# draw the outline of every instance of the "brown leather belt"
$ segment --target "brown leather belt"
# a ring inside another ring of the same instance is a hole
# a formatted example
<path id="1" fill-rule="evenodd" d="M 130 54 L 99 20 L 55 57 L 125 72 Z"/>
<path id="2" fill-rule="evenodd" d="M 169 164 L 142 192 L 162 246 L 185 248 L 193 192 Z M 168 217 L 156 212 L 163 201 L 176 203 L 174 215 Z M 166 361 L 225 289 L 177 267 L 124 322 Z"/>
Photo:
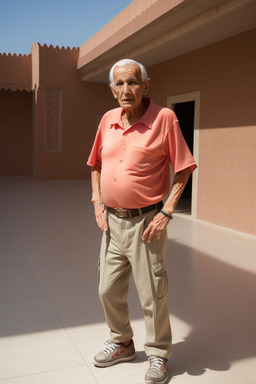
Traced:
<path id="1" fill-rule="evenodd" d="M 159 211 L 163 206 L 163 202 L 161 201 L 157 203 L 149 206 L 136 209 L 131 209 L 115 208 L 107 207 L 107 210 L 112 213 L 114 213 L 117 217 L 122 218 L 131 218 L 136 216 L 140 216 L 155 209 L 156 209 Z"/>

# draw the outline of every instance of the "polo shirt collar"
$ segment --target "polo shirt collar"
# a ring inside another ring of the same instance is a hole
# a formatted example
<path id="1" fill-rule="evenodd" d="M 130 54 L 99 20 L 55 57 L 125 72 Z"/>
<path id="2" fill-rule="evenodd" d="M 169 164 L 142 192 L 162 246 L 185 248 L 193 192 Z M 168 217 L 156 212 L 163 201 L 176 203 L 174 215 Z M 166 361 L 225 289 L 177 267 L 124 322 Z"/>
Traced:
<path id="1" fill-rule="evenodd" d="M 153 110 L 154 108 L 154 104 L 150 98 L 145 98 L 146 102 L 149 104 L 147 109 L 144 115 L 139 119 L 137 123 L 140 123 L 146 125 L 150 130 L 152 127 L 152 118 L 151 120 Z M 122 120 L 123 108 L 117 108 L 113 114 L 111 120 L 110 124 L 110 128 L 112 128 L 113 126 L 120 125 L 118 126 L 122 127 Z"/>

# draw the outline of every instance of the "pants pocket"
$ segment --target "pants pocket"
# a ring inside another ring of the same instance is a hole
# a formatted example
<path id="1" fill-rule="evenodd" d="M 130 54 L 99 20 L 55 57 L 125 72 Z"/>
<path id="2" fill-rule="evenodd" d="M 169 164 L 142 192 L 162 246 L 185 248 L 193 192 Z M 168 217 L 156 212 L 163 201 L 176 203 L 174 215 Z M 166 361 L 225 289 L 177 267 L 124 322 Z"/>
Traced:
<path id="1" fill-rule="evenodd" d="M 158 298 L 160 298 L 164 297 L 167 293 L 168 289 L 168 281 L 165 264 L 163 260 L 162 262 L 159 262 L 152 265 L 152 273 L 156 294 Z"/>

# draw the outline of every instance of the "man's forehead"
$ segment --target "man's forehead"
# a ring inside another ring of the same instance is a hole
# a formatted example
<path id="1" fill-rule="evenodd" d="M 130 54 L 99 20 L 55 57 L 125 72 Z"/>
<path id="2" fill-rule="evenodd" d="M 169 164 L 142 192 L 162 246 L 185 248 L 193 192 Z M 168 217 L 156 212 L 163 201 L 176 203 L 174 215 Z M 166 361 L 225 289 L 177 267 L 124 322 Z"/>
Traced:
<path id="1" fill-rule="evenodd" d="M 141 71 L 139 66 L 135 64 L 127 64 L 125 65 L 119 66 L 115 66 L 113 74 L 114 78 L 119 77 L 137 78 L 141 78 Z"/>

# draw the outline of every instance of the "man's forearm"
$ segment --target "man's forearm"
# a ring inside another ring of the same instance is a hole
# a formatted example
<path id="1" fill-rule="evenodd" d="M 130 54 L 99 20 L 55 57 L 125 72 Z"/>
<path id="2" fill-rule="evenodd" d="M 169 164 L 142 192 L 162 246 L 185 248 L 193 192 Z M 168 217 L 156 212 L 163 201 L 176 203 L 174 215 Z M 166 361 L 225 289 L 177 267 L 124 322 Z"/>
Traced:
<path id="1" fill-rule="evenodd" d="M 177 173 L 175 176 L 172 189 L 169 196 L 164 205 L 163 210 L 166 212 L 164 213 L 160 211 L 157 215 L 156 214 L 145 230 L 142 236 L 142 240 L 151 243 L 152 239 L 156 236 L 159 241 L 161 234 L 168 224 L 170 220 L 169 215 L 172 215 L 189 178 L 191 172 L 189 168 Z"/>
<path id="2" fill-rule="evenodd" d="M 91 168 L 91 174 L 92 194 L 92 198 L 91 200 L 94 205 L 94 209 L 96 221 L 100 229 L 106 232 L 107 232 L 108 228 L 104 206 L 104 205 L 101 198 L 101 188 L 100 181 L 101 171 L 100 167 L 96 166 L 95 166 Z"/>
<path id="3" fill-rule="evenodd" d="M 101 171 L 100 167 L 96 166 L 93 166 L 91 169 L 91 175 L 92 193 L 92 198 L 91 200 L 93 203 L 97 202 L 101 202 L 101 194 L 100 181 Z"/>
<path id="4" fill-rule="evenodd" d="M 167 213 L 171 214 L 173 213 L 178 202 L 183 192 L 188 180 L 191 173 L 191 172 L 190 168 L 186 168 L 186 169 L 182 171 L 177 173 L 175 176 L 172 189 L 168 198 L 165 203 L 163 208 Z"/>

